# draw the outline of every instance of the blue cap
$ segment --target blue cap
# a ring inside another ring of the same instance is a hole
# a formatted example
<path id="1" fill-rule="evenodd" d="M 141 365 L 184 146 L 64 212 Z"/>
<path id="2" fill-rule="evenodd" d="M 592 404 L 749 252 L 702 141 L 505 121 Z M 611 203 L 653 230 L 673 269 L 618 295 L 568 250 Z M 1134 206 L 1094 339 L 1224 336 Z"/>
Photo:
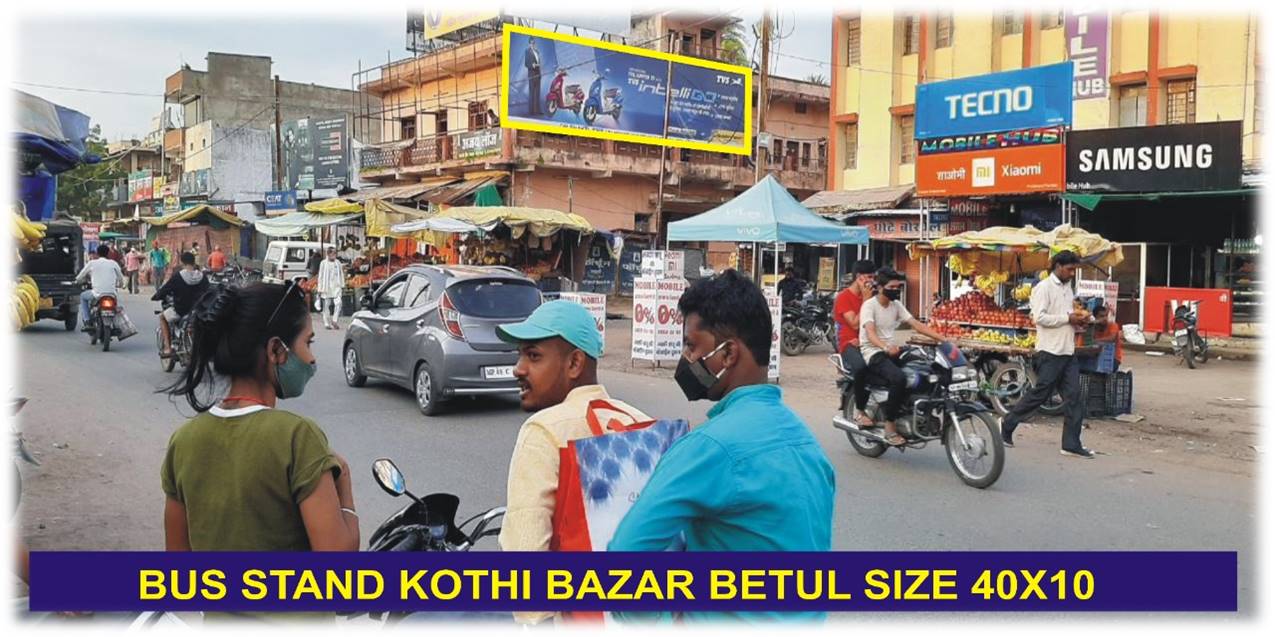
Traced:
<path id="1" fill-rule="evenodd" d="M 603 341 L 594 318 L 584 306 L 571 301 L 557 300 L 540 305 L 527 319 L 519 323 L 501 325 L 496 328 L 497 334 L 503 341 L 516 344 L 538 341 L 555 337 L 560 337 L 595 360 L 601 357 L 603 349 Z"/>

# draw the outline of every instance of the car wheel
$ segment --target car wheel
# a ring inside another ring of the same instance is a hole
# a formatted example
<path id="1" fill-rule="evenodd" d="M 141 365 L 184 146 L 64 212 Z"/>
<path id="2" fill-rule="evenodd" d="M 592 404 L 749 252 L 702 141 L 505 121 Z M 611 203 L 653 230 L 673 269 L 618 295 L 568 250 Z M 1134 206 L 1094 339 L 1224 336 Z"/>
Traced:
<path id="1" fill-rule="evenodd" d="M 353 343 L 349 343 L 346 347 L 344 359 L 344 373 L 347 384 L 351 387 L 363 387 L 367 380 L 367 376 L 362 372 L 357 350 Z"/>
<path id="2" fill-rule="evenodd" d="M 437 415 L 440 411 L 440 403 L 437 383 L 427 363 L 421 361 L 416 368 L 413 386 L 417 404 L 422 413 L 427 416 Z"/>

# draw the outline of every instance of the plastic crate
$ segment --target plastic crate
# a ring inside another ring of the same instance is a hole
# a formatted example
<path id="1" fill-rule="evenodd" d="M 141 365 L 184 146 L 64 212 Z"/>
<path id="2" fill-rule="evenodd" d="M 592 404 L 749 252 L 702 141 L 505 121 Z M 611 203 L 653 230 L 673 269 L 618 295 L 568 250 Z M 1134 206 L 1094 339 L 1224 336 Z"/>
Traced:
<path id="1" fill-rule="evenodd" d="M 1097 356 L 1085 357 L 1079 357 L 1080 370 L 1083 372 L 1090 372 L 1102 374 L 1109 374 L 1113 372 L 1115 368 L 1115 343 L 1106 343 L 1101 345 L 1100 349 Z"/>
<path id="2" fill-rule="evenodd" d="M 1093 417 L 1107 416 L 1107 374 L 1083 373 L 1080 375 L 1081 395 L 1082 402 L 1085 406 L 1085 415 Z"/>
<path id="3" fill-rule="evenodd" d="M 1109 415 L 1118 415 L 1132 413 L 1133 405 L 1133 380 L 1131 371 L 1122 371 L 1107 375 L 1105 398 L 1106 396 L 1106 410 Z"/>

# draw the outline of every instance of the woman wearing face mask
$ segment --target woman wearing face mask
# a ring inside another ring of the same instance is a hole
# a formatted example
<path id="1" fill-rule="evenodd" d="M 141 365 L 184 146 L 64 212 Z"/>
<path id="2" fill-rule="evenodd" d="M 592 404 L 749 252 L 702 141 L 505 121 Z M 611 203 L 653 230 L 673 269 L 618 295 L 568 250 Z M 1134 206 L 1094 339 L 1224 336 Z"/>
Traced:
<path id="1" fill-rule="evenodd" d="M 184 398 L 198 414 L 171 435 L 161 473 L 163 490 L 167 496 L 164 515 L 166 546 L 169 551 L 356 551 L 359 546 L 359 530 L 347 463 L 330 449 L 324 432 L 310 420 L 276 407 L 276 400 L 299 397 L 317 365 L 310 348 L 315 334 L 300 286 L 258 283 L 244 288 L 226 288 L 205 293 L 193 310 L 194 346 L 189 367 L 167 393 Z"/>

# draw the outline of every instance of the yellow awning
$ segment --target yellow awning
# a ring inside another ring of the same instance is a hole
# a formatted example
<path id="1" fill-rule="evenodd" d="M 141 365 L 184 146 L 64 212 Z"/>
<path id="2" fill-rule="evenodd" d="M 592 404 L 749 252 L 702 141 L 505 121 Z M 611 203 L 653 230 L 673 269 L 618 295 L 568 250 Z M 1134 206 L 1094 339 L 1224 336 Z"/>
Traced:
<path id="1" fill-rule="evenodd" d="M 482 207 L 453 207 L 444 209 L 438 216 L 463 220 L 478 226 L 486 226 L 496 223 L 501 223 L 509 227 L 514 238 L 518 238 L 529 229 L 535 237 L 543 237 L 550 236 L 563 229 L 572 230 L 583 233 L 594 233 L 594 227 L 580 215 L 549 209 L 501 206 L 484 206 Z"/>
<path id="2" fill-rule="evenodd" d="M 1048 232 L 1043 232 L 1030 225 L 1022 228 L 1000 226 L 958 234 L 929 241 L 917 241 L 907 247 L 913 261 L 923 256 L 940 256 L 957 255 L 960 267 L 954 268 L 962 274 L 1013 270 L 1032 271 L 1047 269 L 1052 255 L 1065 250 L 1073 251 L 1086 263 L 1102 269 L 1116 266 L 1124 260 L 1121 246 L 1098 235 L 1064 224 Z"/>
<path id="3" fill-rule="evenodd" d="M 179 222 L 192 221 L 205 214 L 209 214 L 226 223 L 236 226 L 243 226 L 245 222 L 236 216 L 226 213 L 215 207 L 205 204 L 201 204 L 165 216 L 140 218 L 143 222 L 156 226 L 166 226 L 172 223 Z"/>
<path id="4" fill-rule="evenodd" d="M 314 202 L 309 202 L 304 205 L 304 211 L 319 214 L 351 214 L 363 211 L 363 205 L 358 203 L 353 203 L 340 198 L 333 198 Z"/>
<path id="5" fill-rule="evenodd" d="M 372 237 L 408 237 L 414 235 L 395 233 L 391 231 L 391 226 L 428 217 L 429 213 L 424 211 L 396 204 L 380 199 L 368 199 L 363 205 L 364 216 L 366 227 L 366 235 Z"/>

